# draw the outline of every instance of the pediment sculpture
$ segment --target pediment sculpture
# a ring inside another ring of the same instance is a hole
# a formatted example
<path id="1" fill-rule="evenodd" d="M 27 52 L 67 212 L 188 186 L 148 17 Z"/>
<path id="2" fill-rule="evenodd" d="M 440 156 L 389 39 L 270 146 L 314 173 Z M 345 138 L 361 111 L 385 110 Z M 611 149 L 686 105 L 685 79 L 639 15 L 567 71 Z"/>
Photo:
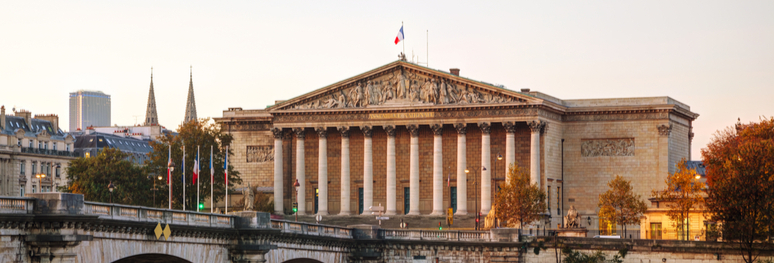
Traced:
<path id="1" fill-rule="evenodd" d="M 304 102 L 289 106 L 287 109 L 325 109 L 358 108 L 373 106 L 396 104 L 423 104 L 434 105 L 457 104 L 502 103 L 507 103 L 517 101 L 515 98 L 501 94 L 467 87 L 463 87 L 442 76 L 422 75 L 404 70 L 396 67 L 392 72 L 376 77 L 361 80 L 332 92 Z"/>

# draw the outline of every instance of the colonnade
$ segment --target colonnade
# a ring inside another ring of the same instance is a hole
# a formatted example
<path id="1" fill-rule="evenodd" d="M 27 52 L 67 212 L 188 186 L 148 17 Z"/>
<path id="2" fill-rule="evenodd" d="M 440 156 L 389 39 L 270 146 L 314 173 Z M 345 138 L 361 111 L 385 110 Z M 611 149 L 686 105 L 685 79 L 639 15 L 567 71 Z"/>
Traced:
<path id="1" fill-rule="evenodd" d="M 429 125 L 433 132 L 433 176 L 432 184 L 433 192 L 432 211 L 430 215 L 442 215 L 446 213 L 443 207 L 443 152 L 442 142 L 443 126 L 439 124 Z M 420 187 L 419 162 L 419 125 L 409 125 L 405 128 L 410 132 L 409 193 L 410 198 L 408 215 L 420 215 L 419 204 Z M 397 213 L 396 198 L 396 156 L 395 137 L 396 125 L 384 125 L 383 130 L 387 133 L 386 160 L 386 200 L 385 215 L 393 215 Z M 373 206 L 373 157 L 372 126 L 363 126 L 359 128 L 364 133 L 363 174 L 363 214 L 370 214 L 368 207 Z M 351 183 L 350 174 L 349 127 L 336 127 L 341 134 L 341 209 L 338 215 L 352 215 L 350 202 L 351 196 L 350 189 Z M 318 173 L 319 196 L 318 203 L 318 215 L 328 215 L 327 138 L 327 127 L 314 127 L 319 136 Z M 293 128 L 296 138 L 296 178 L 299 183 L 296 199 L 298 203 L 298 215 L 306 215 L 306 189 L 304 145 L 305 128 Z M 283 133 L 281 128 L 272 128 L 275 140 L 274 177 L 275 213 L 283 213 L 283 179 L 282 138 Z M 531 130 L 530 153 L 530 182 L 540 185 L 540 136 L 546 126 L 545 122 L 538 120 L 527 122 Z M 454 125 L 457 132 L 457 162 L 456 173 L 458 185 L 466 186 L 466 141 L 467 123 L 458 123 Z M 480 212 L 485 216 L 491 209 L 491 169 L 481 170 L 481 189 Z M 506 163 L 503 174 L 507 175 L 509 164 L 515 163 L 515 124 L 511 122 L 503 122 L 506 133 Z M 476 123 L 482 132 L 481 141 L 481 163 L 487 164 L 491 161 L 490 138 L 490 122 Z M 456 215 L 468 215 L 467 200 L 467 187 L 458 187 L 457 192 L 457 208 Z"/>

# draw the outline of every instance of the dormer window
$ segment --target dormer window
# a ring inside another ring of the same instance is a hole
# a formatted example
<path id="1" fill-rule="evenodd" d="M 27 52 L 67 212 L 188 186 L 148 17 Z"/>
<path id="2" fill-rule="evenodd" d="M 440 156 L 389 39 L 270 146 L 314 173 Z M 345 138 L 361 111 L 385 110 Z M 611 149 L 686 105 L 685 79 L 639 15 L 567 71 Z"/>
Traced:
<path id="1" fill-rule="evenodd" d="M 48 142 L 44 142 L 44 148 L 42 148 L 48 150 Z"/>
<path id="2" fill-rule="evenodd" d="M 57 143 L 52 143 L 53 150 L 56 151 L 57 149 Z"/>
<path id="3" fill-rule="evenodd" d="M 70 149 L 70 144 L 66 144 L 66 151 L 68 151 L 69 153 Z"/>
<path id="4" fill-rule="evenodd" d="M 38 141 L 38 145 L 39 149 L 43 149 L 42 142 L 40 141 Z"/>
<path id="5" fill-rule="evenodd" d="M 22 140 L 21 139 L 17 139 L 17 144 L 20 148 L 22 145 Z"/>
<path id="6" fill-rule="evenodd" d="M 27 147 L 32 148 L 33 148 L 33 141 L 31 140 L 29 140 L 29 146 Z"/>

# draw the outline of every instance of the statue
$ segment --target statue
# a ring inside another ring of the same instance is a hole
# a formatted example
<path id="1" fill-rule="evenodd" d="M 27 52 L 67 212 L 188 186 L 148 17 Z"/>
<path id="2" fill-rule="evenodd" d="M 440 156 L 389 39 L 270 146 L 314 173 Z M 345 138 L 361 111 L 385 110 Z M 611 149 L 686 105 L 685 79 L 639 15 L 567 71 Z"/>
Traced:
<path id="1" fill-rule="evenodd" d="M 242 191 L 244 203 L 244 210 L 248 211 L 252 211 L 254 208 L 254 199 L 255 201 L 254 193 L 251 188 L 250 184 L 249 182 L 247 188 L 243 189 Z"/>
<path id="2" fill-rule="evenodd" d="M 565 228 L 579 228 L 580 226 L 580 221 L 581 219 L 574 206 L 571 206 L 571 207 L 568 212 L 567 216 L 564 217 L 565 224 Z"/>

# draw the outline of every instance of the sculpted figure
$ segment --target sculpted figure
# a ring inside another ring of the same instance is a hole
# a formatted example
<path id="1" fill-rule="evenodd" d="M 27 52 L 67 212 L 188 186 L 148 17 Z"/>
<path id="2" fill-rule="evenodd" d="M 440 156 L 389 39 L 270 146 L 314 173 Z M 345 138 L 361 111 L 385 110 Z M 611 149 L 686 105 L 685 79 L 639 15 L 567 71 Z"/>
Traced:
<path id="1" fill-rule="evenodd" d="M 389 85 L 384 85 L 382 88 L 382 97 L 381 99 L 382 103 L 386 102 L 386 101 L 394 99 L 395 95 L 391 86 Z"/>
<path id="2" fill-rule="evenodd" d="M 459 92 L 455 85 L 450 83 L 446 83 L 447 93 L 448 91 L 449 99 L 450 103 L 454 103 L 460 101 Z"/>
<path id="3" fill-rule="evenodd" d="M 355 107 L 360 107 L 364 106 L 364 95 L 359 82 L 357 85 L 350 90 L 350 98 L 352 102 L 352 106 Z"/>
<path id="4" fill-rule="evenodd" d="M 408 92 L 406 84 L 406 78 L 404 74 L 402 69 L 398 72 L 397 81 L 395 87 L 397 91 L 398 98 L 406 98 L 408 94 Z"/>
<path id="5" fill-rule="evenodd" d="M 440 81 L 439 84 L 439 103 L 446 104 L 450 103 L 449 97 L 447 89 L 447 86 L 445 81 Z"/>
<path id="6" fill-rule="evenodd" d="M 339 97 L 338 102 L 339 102 L 338 107 L 339 108 L 344 108 L 348 106 L 347 102 L 346 95 L 343 90 L 341 90 L 338 96 Z"/>
<path id="7" fill-rule="evenodd" d="M 571 207 L 564 219 L 565 223 L 565 228 L 576 228 L 580 227 L 580 216 L 574 206 L 571 206 Z"/>
<path id="8" fill-rule="evenodd" d="M 254 193 L 251 188 L 250 184 L 249 182 L 247 188 L 243 189 L 242 194 L 243 192 L 244 199 L 243 197 L 244 203 L 244 210 L 250 210 L 254 209 Z"/>
<path id="9" fill-rule="evenodd" d="M 419 101 L 420 97 L 420 90 L 419 85 L 417 80 L 415 80 L 411 83 L 410 94 L 409 100 L 414 101 Z"/>

